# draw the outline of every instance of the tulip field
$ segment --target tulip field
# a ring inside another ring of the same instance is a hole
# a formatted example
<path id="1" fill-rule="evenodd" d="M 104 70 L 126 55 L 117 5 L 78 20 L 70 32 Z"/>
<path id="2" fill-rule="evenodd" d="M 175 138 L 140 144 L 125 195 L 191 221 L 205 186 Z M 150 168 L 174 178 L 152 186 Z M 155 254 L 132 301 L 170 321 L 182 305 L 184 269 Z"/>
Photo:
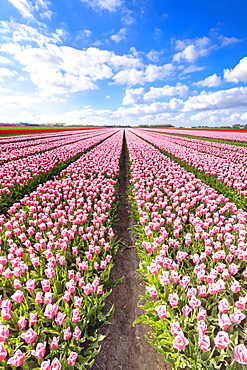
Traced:
<path id="1" fill-rule="evenodd" d="M 230 141 L 228 140 L 244 143 L 246 144 L 247 138 L 247 130 L 245 129 L 228 129 L 224 130 L 220 129 L 209 129 L 205 130 L 201 129 L 174 129 L 170 128 L 172 129 L 152 129 L 152 131 L 157 131 L 170 134 L 181 135 L 186 135 L 199 137 L 203 138 L 214 139 L 225 140 Z M 151 129 L 146 129 L 147 131 Z"/>
<path id="2" fill-rule="evenodd" d="M 108 281 L 115 245 L 113 241 L 114 236 L 111 226 L 111 220 L 122 146 L 123 131 L 115 130 L 113 137 L 111 131 L 105 132 L 103 142 L 83 155 L 60 173 L 56 178 L 38 186 L 36 190 L 27 195 L 18 203 L 14 203 L 5 216 L 1 215 L 1 253 L 0 257 L 1 279 L 1 319 L 0 336 L 1 346 L 0 350 L 1 368 L 44 369 L 68 369 L 72 367 L 84 369 L 85 364 L 89 364 L 98 347 L 99 336 L 93 329 L 98 327 L 108 319 L 108 315 L 103 315 L 104 302 L 108 292 L 103 290 L 103 285 Z M 94 136 L 68 148 L 64 147 L 63 157 L 59 156 L 51 158 L 65 159 L 100 141 L 100 137 Z M 39 161 L 40 169 L 45 162 Z M 50 166 L 53 162 L 45 161 Z"/>
<path id="3" fill-rule="evenodd" d="M 94 359 L 104 342 L 99 330 L 114 314 L 114 306 L 107 313 L 104 307 L 113 284 L 109 280 L 121 236 L 113 234 L 118 199 L 117 195 L 123 146 L 126 145 L 129 161 L 129 186 L 128 197 L 135 223 L 135 245 L 140 261 L 139 272 L 145 284 L 146 291 L 139 301 L 144 313 L 132 324 L 145 323 L 150 327 L 151 336 L 148 340 L 175 370 L 247 369 L 247 253 L 246 246 L 247 200 L 247 147 L 165 134 L 148 130 L 108 128 L 98 130 L 72 131 L 15 137 L 0 137 L 0 369 L 31 369 L 52 370 L 87 369 L 93 366 Z M 211 137 L 218 139 L 223 132 L 211 132 Z"/>

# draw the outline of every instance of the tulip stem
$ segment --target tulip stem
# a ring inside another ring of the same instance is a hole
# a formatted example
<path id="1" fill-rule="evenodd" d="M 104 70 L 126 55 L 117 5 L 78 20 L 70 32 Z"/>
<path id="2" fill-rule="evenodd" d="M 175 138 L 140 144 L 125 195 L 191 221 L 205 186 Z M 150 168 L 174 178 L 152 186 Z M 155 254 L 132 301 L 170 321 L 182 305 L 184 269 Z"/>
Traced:
<path id="1" fill-rule="evenodd" d="M 234 358 L 229 367 L 230 369 L 233 365 L 235 361 L 235 360 Z"/>
<path id="2" fill-rule="evenodd" d="M 212 358 L 213 354 L 215 350 L 216 346 L 215 345 L 208 359 Z"/>

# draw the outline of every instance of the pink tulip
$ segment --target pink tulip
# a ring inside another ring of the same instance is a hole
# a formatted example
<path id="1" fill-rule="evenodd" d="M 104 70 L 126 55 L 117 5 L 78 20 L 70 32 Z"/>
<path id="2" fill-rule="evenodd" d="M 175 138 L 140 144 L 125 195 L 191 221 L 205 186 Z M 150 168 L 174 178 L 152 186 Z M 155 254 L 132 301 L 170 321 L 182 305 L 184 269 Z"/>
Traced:
<path id="1" fill-rule="evenodd" d="M 81 333 L 82 335 L 80 328 L 76 326 L 76 327 L 73 333 L 73 336 L 75 340 L 79 340 L 81 337 Z"/>
<path id="2" fill-rule="evenodd" d="M 207 330 L 207 326 L 205 322 L 206 321 L 201 320 L 199 321 L 198 322 L 197 329 L 200 334 L 205 334 Z"/>
<path id="3" fill-rule="evenodd" d="M 51 360 L 46 360 L 48 361 L 43 361 L 41 364 L 40 370 L 51 370 L 50 361 Z"/>
<path id="4" fill-rule="evenodd" d="M 33 351 L 33 355 L 34 355 L 36 359 L 40 359 L 43 358 L 46 352 L 46 342 L 42 343 L 37 343 L 36 348 L 36 349 L 37 350 Z"/>
<path id="5" fill-rule="evenodd" d="M 232 323 L 228 315 L 226 314 L 222 314 L 222 316 L 218 315 L 218 319 L 219 325 L 222 330 L 227 330 L 227 329 Z"/>
<path id="6" fill-rule="evenodd" d="M 179 322 L 171 322 L 170 324 L 172 335 L 174 336 L 178 335 L 179 332 L 181 332 L 181 328 Z"/>
<path id="7" fill-rule="evenodd" d="M 42 288 L 44 292 L 46 292 L 50 290 L 50 281 L 48 280 L 42 280 L 41 283 Z"/>
<path id="8" fill-rule="evenodd" d="M 59 335 L 58 337 L 53 337 L 52 340 L 51 344 L 51 348 L 53 348 L 53 349 L 58 347 L 60 339 Z"/>
<path id="9" fill-rule="evenodd" d="M 214 339 L 215 345 L 217 348 L 222 349 L 226 348 L 228 346 L 229 342 L 229 336 L 227 332 L 223 331 L 219 331 Z"/>
<path id="10" fill-rule="evenodd" d="M 218 307 L 220 312 L 222 313 L 226 313 L 230 308 L 228 301 L 226 298 L 224 298 L 220 301 L 219 302 Z"/>
<path id="11" fill-rule="evenodd" d="M 173 347 L 178 349 L 179 351 L 184 349 L 187 344 L 189 344 L 189 342 L 182 332 L 183 331 L 179 332 L 174 338 L 173 336 Z"/>
<path id="12" fill-rule="evenodd" d="M 235 309 L 234 313 L 230 314 L 230 318 L 233 323 L 238 323 L 238 324 L 243 320 L 244 320 L 246 316 L 240 311 L 237 309 Z"/>
<path id="13" fill-rule="evenodd" d="M 27 344 L 30 344 L 34 342 L 37 336 L 37 334 L 34 330 L 30 328 L 26 332 L 21 334 L 21 338 L 24 339 Z"/>
<path id="14" fill-rule="evenodd" d="M 24 329 L 25 328 L 27 324 L 27 319 L 26 321 L 25 317 L 21 317 L 18 322 L 18 326 L 20 329 Z"/>
<path id="15" fill-rule="evenodd" d="M 64 336 L 64 340 L 68 340 L 72 335 L 70 328 L 66 328 L 68 329 L 63 329 Z"/>
<path id="16" fill-rule="evenodd" d="M 1 325 L 0 326 L 0 342 L 3 342 L 8 338 L 9 334 L 9 330 L 7 326 Z"/>
<path id="17" fill-rule="evenodd" d="M 68 358 L 67 360 L 69 365 L 71 366 L 75 366 L 74 365 L 76 362 L 78 355 L 79 354 L 75 352 L 71 352 L 71 353 Z"/>
<path id="18" fill-rule="evenodd" d="M 239 363 L 240 364 L 247 365 L 247 350 L 244 344 L 238 344 L 234 349 L 234 357 L 235 361 Z"/>
<path id="19" fill-rule="evenodd" d="M 177 293 L 171 293 L 173 294 L 169 294 L 168 299 L 170 303 L 170 304 L 172 307 L 176 307 L 178 304 L 179 298 Z"/>
<path id="20" fill-rule="evenodd" d="M 59 311 L 55 319 L 56 324 L 60 326 L 63 324 L 66 316 L 66 314 L 63 314 L 60 312 Z"/>
<path id="21" fill-rule="evenodd" d="M 54 358 L 51 364 L 51 365 L 50 369 L 53 370 L 59 370 L 61 369 L 61 365 L 60 361 L 56 358 Z"/>
<path id="22" fill-rule="evenodd" d="M 30 325 L 34 325 L 38 322 L 38 318 L 36 313 L 31 312 L 29 315 L 29 323 Z"/>
<path id="23" fill-rule="evenodd" d="M 14 356 L 8 359 L 7 364 L 10 364 L 14 366 L 14 367 L 18 367 L 21 366 L 25 359 L 25 353 L 24 353 L 20 350 L 18 349 L 14 354 Z"/>
<path id="24" fill-rule="evenodd" d="M 210 344 L 210 340 L 209 336 L 205 335 L 201 335 L 199 338 L 199 345 L 201 350 L 204 351 L 209 351 L 211 347 Z"/>
<path id="25" fill-rule="evenodd" d="M 23 301 L 24 297 L 24 295 L 22 291 L 21 290 L 17 290 L 11 297 L 16 303 L 21 303 Z"/>
<path id="26" fill-rule="evenodd" d="M 4 344 L 2 343 L 0 343 L 0 361 L 2 361 L 6 358 L 7 354 L 8 354 L 6 349 L 4 348 Z"/>
<path id="27" fill-rule="evenodd" d="M 160 319 L 161 319 L 165 318 L 167 313 L 166 310 L 166 305 L 158 305 L 160 306 L 156 306 L 155 309 Z"/>

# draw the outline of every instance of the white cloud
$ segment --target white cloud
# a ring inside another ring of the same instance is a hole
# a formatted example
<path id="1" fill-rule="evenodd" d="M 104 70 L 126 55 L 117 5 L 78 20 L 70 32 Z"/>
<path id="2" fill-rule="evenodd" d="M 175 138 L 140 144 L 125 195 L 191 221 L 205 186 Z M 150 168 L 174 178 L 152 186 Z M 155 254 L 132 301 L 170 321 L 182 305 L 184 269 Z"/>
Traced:
<path id="1" fill-rule="evenodd" d="M 118 71 L 123 68 L 140 67 L 142 66 L 141 60 L 130 55 L 119 56 L 110 51 L 97 49 L 91 47 L 85 50 L 78 50 L 70 47 L 64 46 L 59 47 L 53 44 L 49 44 L 42 48 L 21 47 L 17 44 L 3 44 L 0 50 L 11 55 L 20 63 L 24 66 L 24 71 L 29 73 L 31 81 L 41 89 L 43 90 L 43 94 L 49 94 L 47 95 L 70 93 L 86 90 L 91 90 L 97 87 L 95 83 L 97 80 L 110 79 L 113 75 L 113 71 Z"/>
<path id="2" fill-rule="evenodd" d="M 155 101 L 155 99 L 166 97 L 176 96 L 177 95 L 182 98 L 182 97 L 185 98 L 188 94 L 188 89 L 189 91 L 189 87 L 178 82 L 176 86 L 172 86 L 166 85 L 160 88 L 150 87 L 150 90 L 148 92 L 144 93 L 144 88 L 128 89 L 127 88 L 125 92 L 126 94 L 123 99 L 122 102 L 123 105 L 138 104 L 146 104 Z M 170 104 L 174 104 L 174 101 L 173 103 Z"/>
<path id="3" fill-rule="evenodd" d="M 2 95 L 0 99 L 0 108 L 5 110 L 7 109 L 26 108 L 31 106 L 35 103 L 41 103 L 42 101 L 43 100 L 39 97 L 24 96 L 8 95 Z"/>
<path id="4" fill-rule="evenodd" d="M 132 89 L 126 89 L 125 94 L 126 92 L 126 94 L 123 99 L 122 102 L 123 105 L 129 105 L 136 104 L 139 102 L 143 103 L 143 99 L 141 97 L 144 93 L 144 88 L 140 87 L 142 88 Z"/>
<path id="5" fill-rule="evenodd" d="M 52 13 L 49 9 L 48 11 L 48 7 L 50 4 L 50 2 L 45 0 L 37 0 L 33 2 L 29 0 L 8 0 L 21 14 L 24 18 L 32 20 L 34 19 L 33 12 L 38 12 L 41 17 L 42 18 L 46 18 L 51 19 Z"/>
<path id="6" fill-rule="evenodd" d="M 126 84 L 131 86 L 138 84 L 143 84 L 146 82 L 152 82 L 156 80 L 161 80 L 167 76 L 169 76 L 173 73 L 174 69 L 173 65 L 169 63 L 162 66 L 151 65 L 151 64 L 147 66 L 144 70 L 137 70 L 136 68 L 128 69 L 123 70 L 117 73 L 113 78 L 117 84 Z"/>
<path id="7" fill-rule="evenodd" d="M 217 110 L 203 111 L 196 114 L 190 115 L 189 120 L 197 123 L 197 125 L 200 124 L 204 124 L 208 125 L 208 124 L 212 123 L 220 125 L 231 125 L 235 123 L 239 123 L 242 124 L 246 123 L 247 119 L 247 112 L 241 113 L 241 111 L 232 113 L 233 109 L 221 109 Z"/>
<path id="8" fill-rule="evenodd" d="M 87 39 L 91 37 L 92 33 L 90 30 L 86 29 L 82 30 L 81 30 L 77 33 L 76 38 L 76 40 L 85 39 Z"/>
<path id="9" fill-rule="evenodd" d="M 247 102 L 247 87 L 241 87 L 237 88 L 233 88 L 228 90 L 222 90 L 215 92 L 207 92 L 203 91 L 197 96 L 189 97 L 187 101 L 185 102 L 183 110 L 185 112 L 200 110 L 225 109 L 229 109 L 237 107 L 246 106 Z"/>
<path id="10" fill-rule="evenodd" d="M 247 121 L 247 112 L 246 112 L 244 113 L 240 116 L 240 119 L 243 121 Z"/>
<path id="11" fill-rule="evenodd" d="M 162 35 L 162 30 L 158 27 L 156 26 L 154 29 L 154 37 L 155 39 L 159 39 Z"/>
<path id="12" fill-rule="evenodd" d="M 224 47 L 234 43 L 238 43 L 243 41 L 242 40 L 235 37 L 226 37 L 222 35 L 218 37 L 220 38 L 219 39 L 221 43 L 221 46 Z"/>
<path id="13" fill-rule="evenodd" d="M 205 37 L 193 39 L 177 40 L 175 43 L 175 50 L 176 50 L 180 51 L 174 55 L 173 60 L 175 62 L 179 62 L 182 60 L 184 60 L 190 63 L 192 63 L 196 61 L 199 57 L 205 56 L 209 54 L 211 47 L 211 43 L 209 38 L 204 36 Z"/>
<path id="14" fill-rule="evenodd" d="M 11 21 L 0 21 L 0 32 L 3 36 L 3 40 L 6 42 L 18 43 L 19 44 L 29 42 L 34 43 L 41 47 L 49 43 L 59 43 L 63 40 L 60 39 L 65 37 L 65 31 L 61 29 L 57 29 L 55 33 L 47 34 L 47 35 L 38 31 L 38 29 L 32 27 L 24 24 L 15 23 L 12 19 Z"/>
<path id="15" fill-rule="evenodd" d="M 195 62 L 198 58 L 209 55 L 212 50 L 216 50 L 222 47 L 225 47 L 231 44 L 243 41 L 235 37 L 226 37 L 222 35 L 217 35 L 217 31 L 216 33 L 214 28 L 209 31 L 210 37 L 205 36 L 200 38 L 171 41 L 173 45 L 174 43 L 175 50 L 178 51 L 174 56 L 173 59 L 174 62 L 178 62 L 185 61 L 191 63 Z"/>
<path id="16" fill-rule="evenodd" d="M 15 71 L 10 70 L 7 68 L 0 68 L 0 77 L 13 77 L 17 75 L 18 73 Z"/>
<path id="17" fill-rule="evenodd" d="M 107 11 L 112 12 L 114 11 L 122 5 L 122 1 L 120 0 L 82 0 L 80 1 L 85 2 L 94 9 L 97 10 L 109 10 Z"/>
<path id="18" fill-rule="evenodd" d="M 46 18 L 50 20 L 51 20 L 53 12 L 52 14 L 52 11 L 48 10 L 47 11 L 40 13 L 41 18 Z"/>
<path id="19" fill-rule="evenodd" d="M 22 15 L 25 18 L 33 19 L 34 18 L 32 14 L 33 9 L 31 3 L 27 0 L 8 0 Z"/>
<path id="20" fill-rule="evenodd" d="M 12 61 L 5 57 L 1 56 L 0 57 L 0 63 L 3 64 L 12 64 Z"/>
<path id="21" fill-rule="evenodd" d="M 188 74 L 201 71 L 204 70 L 204 67 L 200 67 L 195 65 L 191 65 L 185 68 L 183 67 L 185 66 L 180 66 L 183 74 Z"/>
<path id="22" fill-rule="evenodd" d="M 146 56 L 147 56 L 147 58 L 153 62 L 158 62 L 159 60 L 160 55 L 164 54 L 163 53 L 163 51 L 158 52 L 157 50 L 156 52 L 153 48 Z"/>
<path id="23" fill-rule="evenodd" d="M 202 111 L 204 112 L 200 112 L 196 114 L 190 116 L 190 120 L 193 121 L 201 121 L 208 120 L 211 116 L 212 115 L 218 114 L 217 113 L 217 111 Z"/>
<path id="24" fill-rule="evenodd" d="M 109 110 L 95 110 L 86 107 L 85 109 L 81 110 L 73 110 L 69 112 L 65 113 L 65 121 L 74 124 L 86 124 L 109 125 L 109 120 L 112 114 L 113 113 Z"/>
<path id="25" fill-rule="evenodd" d="M 164 113 L 177 112 L 181 109 L 182 109 L 184 105 L 183 101 L 179 99 L 174 98 L 169 102 L 155 102 L 149 105 L 146 104 L 136 105 L 134 107 L 126 108 L 121 107 L 116 111 L 112 113 L 112 118 L 113 118 L 136 117 L 148 115 L 154 115 Z"/>
<path id="26" fill-rule="evenodd" d="M 143 52 L 138 52 L 135 47 L 132 46 L 129 50 L 129 51 L 135 58 L 139 58 L 142 53 Z"/>
<path id="27" fill-rule="evenodd" d="M 4 88 L 0 87 L 0 94 L 3 93 L 7 93 L 11 91 L 10 89 L 6 88 Z M 0 80 L 1 80 L 1 79 L 0 78 Z"/>
<path id="28" fill-rule="evenodd" d="M 133 69 L 129 69 L 123 70 L 119 72 L 113 77 L 114 81 L 118 84 L 124 84 L 131 85 L 142 84 L 145 82 L 145 78 L 144 73 L 142 70 L 138 70 L 135 68 L 131 68 Z"/>
<path id="29" fill-rule="evenodd" d="M 176 86 L 172 86 L 166 85 L 162 87 L 158 88 L 150 87 L 150 91 L 144 94 L 144 99 L 148 101 L 167 96 L 175 96 L 177 95 L 182 98 L 186 97 L 188 94 L 189 89 L 188 86 L 184 85 L 180 84 L 182 83 L 177 83 Z"/>
<path id="30" fill-rule="evenodd" d="M 199 87 L 205 87 L 203 86 L 212 87 L 216 87 L 220 85 L 221 85 L 221 78 L 216 74 L 214 74 L 208 77 L 203 80 L 196 82 L 192 84 Z"/>
<path id="31" fill-rule="evenodd" d="M 236 82 L 234 83 L 243 82 L 247 83 L 247 57 L 242 58 L 239 63 L 232 69 L 224 69 L 224 77 L 226 81 L 231 82 Z"/>
<path id="32" fill-rule="evenodd" d="M 188 46 L 192 45 L 197 49 L 199 50 L 209 46 L 210 44 L 210 40 L 208 37 L 204 36 L 205 37 L 192 39 L 176 40 L 175 43 L 175 50 L 181 51 L 185 50 Z"/>
<path id="33" fill-rule="evenodd" d="M 179 52 L 174 55 L 173 60 L 175 62 L 180 62 L 181 60 L 185 60 L 190 63 L 194 62 L 200 57 L 208 55 L 210 50 L 209 48 L 197 47 L 196 46 L 196 45 L 191 44 L 187 46 L 186 46 L 183 51 Z"/>
<path id="34" fill-rule="evenodd" d="M 128 10 L 126 10 L 124 15 L 122 16 L 121 20 L 123 24 L 130 25 L 134 23 L 135 21 L 135 20 L 132 16 L 133 12 Z"/>
<path id="35" fill-rule="evenodd" d="M 111 40 L 117 43 L 121 42 L 122 41 L 126 40 L 126 35 L 128 31 L 128 29 L 126 28 L 121 28 L 118 32 L 110 37 Z"/>

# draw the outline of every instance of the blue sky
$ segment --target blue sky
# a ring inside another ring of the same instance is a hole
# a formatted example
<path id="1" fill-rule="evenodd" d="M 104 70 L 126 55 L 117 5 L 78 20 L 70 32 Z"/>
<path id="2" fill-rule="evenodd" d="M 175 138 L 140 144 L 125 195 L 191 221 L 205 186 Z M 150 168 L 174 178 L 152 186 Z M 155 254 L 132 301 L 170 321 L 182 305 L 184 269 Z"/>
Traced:
<path id="1" fill-rule="evenodd" d="M 193 126 L 203 125 L 214 126 L 231 125 L 236 123 L 247 124 L 247 2 L 242 0 L 93 0 L 0 0 L 0 122 L 12 122 L 51 123 L 63 122 L 67 124 L 122 125 L 154 124 L 170 123 L 176 126 Z"/>

